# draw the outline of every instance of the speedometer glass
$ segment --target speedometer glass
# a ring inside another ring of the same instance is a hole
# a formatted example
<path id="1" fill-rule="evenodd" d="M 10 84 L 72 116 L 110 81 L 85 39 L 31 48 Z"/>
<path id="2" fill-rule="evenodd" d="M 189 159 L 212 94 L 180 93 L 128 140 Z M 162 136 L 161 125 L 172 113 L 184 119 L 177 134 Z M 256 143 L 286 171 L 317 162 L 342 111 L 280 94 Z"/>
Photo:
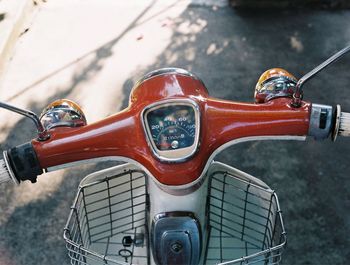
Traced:
<path id="1" fill-rule="evenodd" d="M 191 106 L 168 106 L 153 111 L 147 116 L 147 120 L 151 130 L 152 138 L 158 150 L 165 150 L 178 149 L 187 147 L 191 146 L 194 142 L 195 132 L 195 122 L 194 111 Z"/>
<path id="2" fill-rule="evenodd" d="M 198 142 L 199 126 L 199 113 L 197 107 L 186 102 L 176 102 L 161 104 L 147 110 L 144 117 L 146 126 L 146 130 L 151 141 L 152 147 L 158 157 L 168 160 L 174 161 L 188 157 L 195 151 Z"/>

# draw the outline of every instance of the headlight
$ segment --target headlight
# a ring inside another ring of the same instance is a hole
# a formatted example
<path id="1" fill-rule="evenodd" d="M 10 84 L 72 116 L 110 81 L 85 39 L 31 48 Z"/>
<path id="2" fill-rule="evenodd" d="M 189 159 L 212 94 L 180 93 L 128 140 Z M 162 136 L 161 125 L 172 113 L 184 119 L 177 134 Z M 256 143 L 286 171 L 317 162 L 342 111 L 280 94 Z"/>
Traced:
<path id="1" fill-rule="evenodd" d="M 72 101 L 67 99 L 61 99 L 53 102 L 48 105 L 43 111 L 40 116 L 40 120 L 45 128 L 47 130 L 51 129 L 55 127 L 78 127 L 83 126 L 87 124 L 85 116 L 79 105 Z"/>

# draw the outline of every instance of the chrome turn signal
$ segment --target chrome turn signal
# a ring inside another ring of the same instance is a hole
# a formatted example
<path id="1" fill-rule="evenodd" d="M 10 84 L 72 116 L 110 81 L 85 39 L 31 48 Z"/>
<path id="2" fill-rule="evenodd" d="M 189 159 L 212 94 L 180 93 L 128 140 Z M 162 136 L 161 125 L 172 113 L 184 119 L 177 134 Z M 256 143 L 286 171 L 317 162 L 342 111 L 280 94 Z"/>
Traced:
<path id="1" fill-rule="evenodd" d="M 264 72 L 259 79 L 256 85 L 255 91 L 255 95 L 254 95 L 256 103 L 264 103 L 272 99 L 280 97 L 292 97 L 295 91 L 296 83 L 297 85 L 297 80 L 295 77 L 285 70 L 280 68 L 274 68 Z"/>
<path id="2" fill-rule="evenodd" d="M 49 104 L 43 111 L 40 116 L 40 120 L 43 125 L 45 129 L 49 130 L 55 127 L 78 127 L 86 125 L 87 123 L 85 116 L 79 105 L 72 101 L 67 99 L 59 99 Z"/>

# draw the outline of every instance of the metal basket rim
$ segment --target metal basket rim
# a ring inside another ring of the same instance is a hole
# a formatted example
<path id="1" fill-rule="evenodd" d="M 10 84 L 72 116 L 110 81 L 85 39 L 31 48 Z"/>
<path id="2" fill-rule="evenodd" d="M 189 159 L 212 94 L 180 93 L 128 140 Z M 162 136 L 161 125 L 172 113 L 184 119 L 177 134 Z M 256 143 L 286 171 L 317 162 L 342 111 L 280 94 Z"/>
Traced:
<path id="1" fill-rule="evenodd" d="M 125 265 L 130 264 L 125 262 L 109 258 L 81 245 L 70 239 L 70 232 L 69 225 L 74 213 L 77 209 L 76 207 L 80 194 L 84 188 L 92 186 L 97 184 L 102 183 L 107 180 L 117 178 L 126 174 L 133 173 L 143 173 L 147 178 L 147 174 L 145 171 L 135 168 L 124 169 L 123 171 L 115 175 L 108 176 L 83 185 L 80 184 L 86 179 L 92 175 L 96 175 L 101 172 L 110 170 L 114 170 L 115 168 L 125 166 L 123 165 L 119 165 L 114 167 L 109 168 L 96 172 L 85 177 L 80 183 L 67 220 L 64 230 L 63 237 L 66 243 L 76 248 L 100 259 L 112 262 L 116 264 Z M 243 263 L 248 261 L 259 256 L 267 254 L 280 249 L 283 249 L 287 243 L 287 237 L 284 225 L 282 214 L 280 207 L 279 201 L 276 192 L 269 187 L 267 188 L 260 185 L 256 183 L 250 182 L 243 178 L 239 176 L 239 172 L 235 172 L 236 174 L 231 173 L 226 170 L 215 170 L 208 175 L 208 179 L 211 180 L 215 174 L 224 173 L 229 177 L 250 185 L 262 191 L 269 193 L 273 197 L 276 204 L 276 211 L 273 211 L 278 214 L 278 218 L 281 226 L 281 243 L 272 247 L 263 250 L 237 259 L 224 262 L 217 264 L 220 265 L 226 265 L 230 264 Z"/>
<path id="2" fill-rule="evenodd" d="M 66 224 L 64 228 L 63 237 L 66 243 L 71 245 L 89 254 L 104 260 L 112 262 L 116 264 L 124 265 L 128 265 L 130 264 L 125 262 L 114 260 L 116 259 L 111 259 L 107 257 L 89 249 L 80 244 L 78 244 L 74 241 L 69 238 L 70 232 L 69 225 L 72 218 L 75 210 L 77 210 L 76 206 L 78 202 L 79 196 L 83 189 L 97 184 L 105 182 L 107 180 L 114 179 L 130 173 L 141 173 L 146 176 L 145 172 L 139 169 L 134 168 L 124 169 L 124 171 L 118 174 L 105 177 L 101 179 L 82 185 L 80 184 L 89 177 L 97 175 L 99 173 L 110 170 L 111 171 L 119 167 L 119 168 L 128 165 L 123 163 L 123 165 L 119 165 L 101 170 L 93 173 L 83 178 L 79 184 L 78 189 L 69 213 Z"/>
<path id="3" fill-rule="evenodd" d="M 216 170 L 218 171 L 214 171 L 208 176 L 210 181 L 213 177 L 213 175 L 221 173 L 221 174 L 225 173 L 228 177 L 233 178 L 250 185 L 263 191 L 267 192 L 271 194 L 272 198 L 274 198 L 276 203 L 276 208 L 275 214 L 277 212 L 280 223 L 282 232 L 281 233 L 281 243 L 274 246 L 252 254 L 247 256 L 242 257 L 234 260 L 218 263 L 217 265 L 225 265 L 238 263 L 242 264 L 242 262 L 245 262 L 244 264 L 250 264 L 246 262 L 248 261 L 250 259 L 256 258 L 256 257 L 270 253 L 277 250 L 282 249 L 286 246 L 287 242 L 287 235 L 286 233 L 282 215 L 282 211 L 281 211 L 279 202 L 278 197 L 275 191 L 269 187 L 267 188 L 263 187 L 258 184 L 250 182 L 236 175 L 234 175 L 226 170 Z M 239 171 L 235 173 L 240 173 L 241 171 L 237 170 Z M 242 173 L 246 174 L 248 173 L 246 173 L 242 171 Z"/>

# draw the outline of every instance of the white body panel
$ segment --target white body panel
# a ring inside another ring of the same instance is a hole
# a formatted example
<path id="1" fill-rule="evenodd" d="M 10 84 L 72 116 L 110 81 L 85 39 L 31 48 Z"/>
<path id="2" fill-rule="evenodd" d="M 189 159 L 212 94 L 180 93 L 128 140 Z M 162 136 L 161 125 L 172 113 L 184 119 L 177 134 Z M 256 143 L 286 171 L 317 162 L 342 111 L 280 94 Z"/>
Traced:
<path id="1" fill-rule="evenodd" d="M 208 241 L 209 235 L 208 226 L 209 228 L 208 203 L 208 191 L 209 179 L 212 173 L 217 171 L 226 172 L 241 179 L 243 182 L 250 183 L 259 188 L 254 192 L 257 192 L 257 197 L 260 197 L 260 188 L 262 193 L 267 192 L 273 192 L 265 183 L 254 177 L 241 171 L 218 162 L 213 162 L 215 155 L 229 146 L 243 142 L 258 140 L 305 140 L 305 137 L 285 136 L 264 136 L 262 137 L 250 137 L 234 140 L 221 146 L 211 155 L 198 179 L 191 183 L 179 186 L 169 186 L 159 183 L 155 177 L 142 165 L 137 162 L 125 157 L 106 157 L 101 159 L 106 160 L 121 160 L 129 163 L 97 172 L 89 175 L 81 182 L 81 186 L 91 185 L 95 182 L 102 181 L 116 175 L 127 172 L 129 170 L 136 170 L 144 172 L 146 179 L 146 185 L 149 202 L 149 207 L 147 207 L 147 213 L 146 220 L 148 235 L 151 238 L 152 222 L 158 214 L 173 212 L 189 212 L 193 214 L 199 223 L 202 235 L 202 251 L 200 264 L 208 264 L 204 259 L 204 253 L 212 240 Z M 154 265 L 152 251 L 149 251 L 150 259 L 150 264 Z M 238 257 L 247 256 L 248 252 L 242 252 Z M 279 249 L 284 243 L 278 245 Z M 220 212 L 225 211 L 225 206 Z M 52 171 L 59 168 L 51 168 Z M 240 243 L 232 243 L 237 246 Z M 127 264 L 122 262 L 116 264 Z M 137 264 L 134 260 L 132 264 Z M 83 162 L 84 161 L 80 161 L 76 164 Z M 222 192 L 227 193 L 224 189 Z M 152 246 L 145 246 L 151 248 Z M 71 164 L 65 166 L 71 166 Z"/>
<path id="2" fill-rule="evenodd" d="M 168 193 L 159 187 L 156 182 L 155 183 L 151 177 L 146 180 L 149 197 L 148 231 L 151 232 L 152 223 L 156 215 L 169 212 L 175 212 L 179 211 L 184 212 L 189 212 L 193 213 L 199 222 L 202 234 L 202 256 L 200 264 L 205 264 L 203 260 L 208 238 L 208 232 L 207 230 L 209 219 L 207 215 L 208 185 L 209 176 L 215 172 L 224 171 L 236 176 L 248 182 L 268 190 L 269 188 L 265 183 L 250 175 L 241 171 L 218 162 L 213 162 L 207 167 L 208 171 L 205 172 L 202 184 L 191 192 L 186 188 L 187 193 L 179 195 L 173 195 Z M 91 174 L 82 180 L 80 186 L 85 186 L 122 173 L 131 170 L 142 170 L 134 164 L 125 164 L 107 169 Z M 155 265 L 152 255 L 150 251 L 151 258 L 150 260 L 152 265 Z M 243 256 L 246 253 L 242 253 Z"/>

